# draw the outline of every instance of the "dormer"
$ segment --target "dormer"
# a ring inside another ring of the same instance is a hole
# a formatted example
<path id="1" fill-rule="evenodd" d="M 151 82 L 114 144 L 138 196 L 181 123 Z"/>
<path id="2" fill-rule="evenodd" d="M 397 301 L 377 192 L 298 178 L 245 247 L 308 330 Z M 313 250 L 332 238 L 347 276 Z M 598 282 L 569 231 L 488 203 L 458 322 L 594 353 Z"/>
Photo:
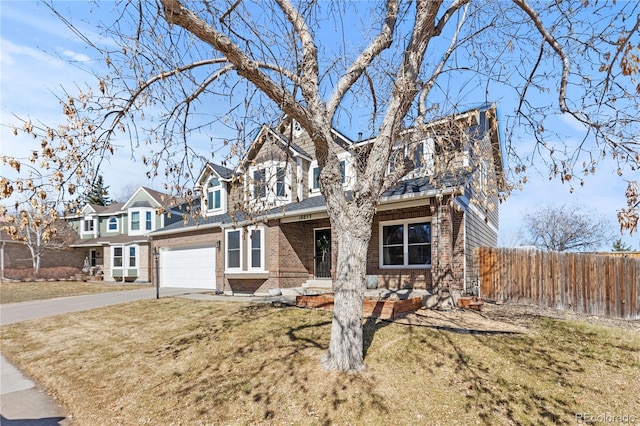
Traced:
<path id="1" fill-rule="evenodd" d="M 259 203 L 269 208 L 280 206 L 303 199 L 303 188 L 306 178 L 305 174 L 309 164 L 312 160 L 311 156 L 295 142 L 283 134 L 274 131 L 264 124 L 254 140 L 245 158 L 237 171 L 244 175 L 245 195 L 247 201 Z"/>
<path id="2" fill-rule="evenodd" d="M 161 201 L 162 194 L 144 187 L 140 187 L 128 201 L 123 205 L 122 210 L 126 211 L 128 220 L 125 228 L 127 235 L 144 235 L 157 229 L 163 226 L 162 221 L 162 217 L 158 214 L 158 210 L 161 206 Z"/>
<path id="3" fill-rule="evenodd" d="M 80 236 L 84 239 L 89 238 L 94 238 L 98 237 L 99 227 L 98 211 L 97 211 L 96 207 L 90 204 L 86 204 L 82 209 L 80 214 L 81 218 L 79 226 L 79 232 Z"/>
<path id="4" fill-rule="evenodd" d="M 195 189 L 200 192 L 200 198 L 203 216 L 213 216 L 225 213 L 227 212 L 227 203 L 233 172 L 232 170 L 219 165 L 208 163 L 199 177 L 196 182 Z"/>

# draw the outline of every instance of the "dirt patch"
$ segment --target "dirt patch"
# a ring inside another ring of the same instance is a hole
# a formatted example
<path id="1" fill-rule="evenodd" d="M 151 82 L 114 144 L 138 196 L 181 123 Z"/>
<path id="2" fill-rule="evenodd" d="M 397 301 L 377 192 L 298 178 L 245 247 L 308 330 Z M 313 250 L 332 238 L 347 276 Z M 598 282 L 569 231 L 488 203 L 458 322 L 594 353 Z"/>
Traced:
<path id="1" fill-rule="evenodd" d="M 443 311 L 428 309 L 422 309 L 402 319 L 396 320 L 397 322 L 415 325 L 421 325 L 441 329 L 466 333 L 495 334 L 528 333 L 533 321 L 537 318 L 543 317 L 567 320 L 582 321 L 592 324 L 640 330 L 640 320 L 626 320 L 600 317 L 529 305 L 505 304 L 489 304 L 485 302 L 481 312 L 470 309 L 463 309 L 459 308 Z"/>

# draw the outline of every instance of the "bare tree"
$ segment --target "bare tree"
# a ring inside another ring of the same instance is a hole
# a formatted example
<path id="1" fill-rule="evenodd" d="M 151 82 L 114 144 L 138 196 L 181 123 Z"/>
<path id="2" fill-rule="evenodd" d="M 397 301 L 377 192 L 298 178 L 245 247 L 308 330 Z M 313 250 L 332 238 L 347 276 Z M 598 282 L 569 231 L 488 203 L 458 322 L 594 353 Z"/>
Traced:
<path id="1" fill-rule="evenodd" d="M 34 199 L 31 205 L 18 211 L 14 214 L 7 215 L 6 212 L 0 216 L 1 229 L 6 232 L 14 240 L 23 242 L 28 248 L 31 254 L 34 277 L 38 277 L 43 254 L 48 250 L 64 249 L 73 241 L 75 232 L 66 221 L 59 219 L 55 209 L 52 209 L 50 204 L 45 202 L 38 202 Z"/>
<path id="2" fill-rule="evenodd" d="M 601 217 L 584 207 L 574 205 L 552 206 L 547 205 L 539 208 L 534 211 L 528 212 L 523 215 L 523 225 L 528 238 L 527 243 L 543 249 L 555 251 L 585 251 L 598 249 L 610 244 L 613 239 L 613 231 L 612 226 L 605 218 Z"/>
<path id="3" fill-rule="evenodd" d="M 517 186 L 525 183 L 530 166 L 540 158 L 548 163 L 550 176 L 572 184 L 584 173 L 594 173 L 602 157 L 615 158 L 622 174 L 638 168 L 638 93 L 633 65 L 640 21 L 637 2 L 605 2 L 594 5 L 576 0 L 558 2 L 439 0 L 360 2 L 274 1 L 231 0 L 215 2 L 161 0 L 157 2 L 118 1 L 118 20 L 103 27 L 105 37 L 120 44 L 119 49 L 98 48 L 110 70 L 99 78 L 96 90 L 61 99 L 70 124 L 60 128 L 46 128 L 27 120 L 16 129 L 42 138 L 42 149 L 29 160 L 51 170 L 48 189 L 69 195 L 96 177 L 102 160 L 118 149 L 115 139 L 128 136 L 133 151 L 141 151 L 150 177 L 165 174 L 170 180 L 165 189 L 184 195 L 190 189 L 203 161 L 191 138 L 214 127 L 226 129 L 228 136 L 213 141 L 212 152 L 224 146 L 229 155 L 221 158 L 224 162 L 244 155 L 248 130 L 283 113 L 297 121 L 312 138 L 320 170 L 320 189 L 338 239 L 335 307 L 330 343 L 322 364 L 329 369 L 352 371 L 363 370 L 362 306 L 368 244 L 379 196 L 412 168 L 411 159 L 400 159 L 392 174 L 385 173 L 395 148 L 401 141 L 406 129 L 446 117 L 494 98 L 499 92 L 516 101 L 503 115 L 512 182 Z M 370 148 L 362 158 L 351 198 L 345 196 L 331 128 L 348 125 L 371 137 Z M 582 140 L 569 145 L 553 121 L 564 116 L 585 128 Z M 0 191 L 6 195 L 25 186 L 24 182 L 1 178 Z M 442 133 L 440 143 L 459 141 L 465 133 L 455 129 Z M 5 157 L 2 161 L 19 170 L 23 160 Z M 221 111 L 213 107 L 225 103 Z"/>

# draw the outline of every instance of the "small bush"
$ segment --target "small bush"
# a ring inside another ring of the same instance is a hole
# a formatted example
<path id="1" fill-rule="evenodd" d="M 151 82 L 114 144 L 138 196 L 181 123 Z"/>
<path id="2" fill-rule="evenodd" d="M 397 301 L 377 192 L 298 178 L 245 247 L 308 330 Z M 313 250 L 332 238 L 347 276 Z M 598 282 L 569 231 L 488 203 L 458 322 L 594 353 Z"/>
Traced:
<path id="1" fill-rule="evenodd" d="M 48 268 L 41 268 L 37 278 L 42 279 L 54 279 L 58 280 L 71 278 L 75 275 L 81 272 L 80 268 L 74 267 L 50 267 Z M 4 269 L 4 278 L 15 280 L 27 281 L 35 279 L 32 268 L 16 268 L 12 269 Z"/>

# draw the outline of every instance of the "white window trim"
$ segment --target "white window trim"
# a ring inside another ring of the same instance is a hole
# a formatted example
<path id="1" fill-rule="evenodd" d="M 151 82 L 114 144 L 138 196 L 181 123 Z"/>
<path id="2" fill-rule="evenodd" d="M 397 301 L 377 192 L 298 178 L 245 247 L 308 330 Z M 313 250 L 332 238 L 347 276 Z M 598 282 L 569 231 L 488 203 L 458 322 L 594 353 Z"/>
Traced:
<path id="1" fill-rule="evenodd" d="M 237 228 L 235 229 L 231 228 L 229 229 L 225 229 L 224 242 L 225 243 L 224 250 L 224 257 L 225 273 L 235 273 L 242 272 L 243 262 L 243 255 L 242 251 L 243 243 L 242 245 L 243 232 L 243 228 Z M 239 232 L 239 251 L 240 249 L 239 258 L 239 267 L 229 267 L 229 258 L 228 254 L 229 246 L 229 234 L 233 232 Z"/>
<path id="2" fill-rule="evenodd" d="M 433 262 L 433 226 L 431 217 L 421 217 L 419 218 L 413 218 L 379 222 L 379 265 L 380 269 L 431 269 Z M 408 257 L 408 238 L 407 240 L 408 229 L 407 225 L 415 223 L 422 223 L 428 221 L 431 225 L 431 264 L 427 265 L 407 265 Z M 400 224 L 404 225 L 403 246 L 403 256 L 405 264 L 401 265 L 384 265 L 383 234 L 383 227 L 386 226 L 398 225 Z"/>
<path id="3" fill-rule="evenodd" d="M 156 229 L 155 209 L 151 208 L 132 208 L 128 210 L 128 235 L 144 235 L 153 231 Z M 139 213 L 139 230 L 132 230 L 132 213 L 137 212 Z M 146 227 L 146 215 L 147 211 L 151 213 L 151 229 L 147 230 Z"/>
<path id="4" fill-rule="evenodd" d="M 351 189 L 355 180 L 355 176 L 353 164 L 352 157 L 348 152 L 344 152 L 338 155 L 339 162 L 344 161 L 345 165 L 345 178 L 343 184 L 343 189 Z M 314 170 L 318 168 L 318 160 L 313 160 L 310 164 L 308 175 L 309 191 L 311 195 L 319 195 L 320 191 L 319 188 L 314 188 Z"/>
<path id="5" fill-rule="evenodd" d="M 125 269 L 138 269 L 139 265 L 140 250 L 139 250 L 137 245 L 133 245 L 129 246 L 125 246 L 126 250 L 126 265 Z M 135 264 L 134 266 L 130 266 L 130 257 L 131 259 L 130 251 L 132 247 L 135 251 Z"/>
<path id="6" fill-rule="evenodd" d="M 125 246 L 117 245 L 119 246 L 111 246 L 111 268 L 114 269 L 125 269 L 126 262 L 125 257 L 126 259 Z M 122 251 L 121 257 L 122 261 L 122 265 L 120 266 L 116 266 L 115 263 L 115 250 L 117 249 L 121 249 Z"/>
<path id="7" fill-rule="evenodd" d="M 81 234 L 84 235 L 94 235 L 96 231 L 96 227 L 97 225 L 94 217 L 92 216 L 84 216 L 82 219 L 80 227 L 81 229 Z M 87 222 L 91 222 L 94 229 L 90 230 L 85 230 L 85 223 Z"/>
<path id="8" fill-rule="evenodd" d="M 118 218 L 115 216 L 111 216 L 107 219 L 106 228 L 106 232 L 111 233 L 115 233 L 119 232 L 120 224 Z M 116 229 L 114 230 L 110 229 L 110 222 L 113 220 L 115 220 L 116 225 Z"/>
<path id="9" fill-rule="evenodd" d="M 407 179 L 419 177 L 424 175 L 428 176 L 434 174 L 435 160 L 435 142 L 432 137 L 428 137 L 421 140 L 414 148 L 409 151 L 410 146 L 405 144 L 404 148 L 400 145 L 396 146 L 392 151 L 392 155 L 394 150 L 403 149 L 404 155 L 406 158 L 410 153 L 412 156 L 416 146 L 421 144 L 423 147 L 423 164 L 419 169 L 415 169 L 409 172 L 403 179 Z M 391 173 L 391 160 L 387 168 L 387 174 Z"/>
<path id="10" fill-rule="evenodd" d="M 247 170 L 249 184 L 248 185 L 248 195 L 250 199 L 254 199 L 255 186 L 253 180 L 255 171 L 263 170 L 265 180 L 268 186 L 265 191 L 265 196 L 259 198 L 259 201 L 264 201 L 273 206 L 278 206 L 292 202 L 293 187 L 292 182 L 292 167 L 287 161 L 267 161 L 251 167 Z M 285 173 L 284 180 L 284 184 L 285 196 L 277 196 L 275 187 L 277 176 L 277 168 L 284 168 Z"/>
<path id="11" fill-rule="evenodd" d="M 257 225 L 246 228 L 246 233 L 242 233 L 246 235 L 246 246 L 247 268 L 247 272 L 269 272 L 266 268 L 266 260 L 265 237 L 265 227 Z M 252 254 L 252 242 L 251 233 L 255 230 L 260 231 L 260 252 L 261 266 L 257 268 L 251 266 Z"/>
<path id="12" fill-rule="evenodd" d="M 202 205 L 206 205 L 205 214 L 206 216 L 210 216 L 223 213 L 226 211 L 226 206 L 227 200 L 225 187 L 223 182 L 219 176 L 213 174 L 207 181 L 204 187 L 202 198 L 203 198 Z M 208 203 L 208 199 L 209 193 L 215 193 L 216 191 L 220 191 L 220 208 L 211 208 Z M 218 186 L 216 187 L 209 188 L 209 182 L 215 178 L 218 180 Z"/>

